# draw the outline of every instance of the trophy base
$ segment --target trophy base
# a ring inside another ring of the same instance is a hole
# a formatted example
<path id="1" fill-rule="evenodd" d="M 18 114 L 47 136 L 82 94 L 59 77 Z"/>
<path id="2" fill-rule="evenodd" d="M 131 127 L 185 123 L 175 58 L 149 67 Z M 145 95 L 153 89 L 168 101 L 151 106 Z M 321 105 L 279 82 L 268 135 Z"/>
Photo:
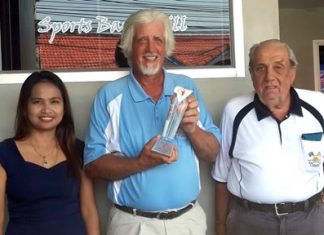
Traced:
<path id="1" fill-rule="evenodd" d="M 152 149 L 152 151 L 165 155 L 169 157 L 171 157 L 173 149 L 175 146 L 171 141 L 167 139 L 161 138 L 155 143 Z"/>

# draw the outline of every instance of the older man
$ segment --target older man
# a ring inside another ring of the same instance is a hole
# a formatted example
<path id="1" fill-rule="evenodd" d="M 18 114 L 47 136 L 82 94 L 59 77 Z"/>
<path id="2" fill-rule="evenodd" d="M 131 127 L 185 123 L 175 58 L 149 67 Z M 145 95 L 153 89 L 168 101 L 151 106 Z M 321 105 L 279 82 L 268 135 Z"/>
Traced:
<path id="1" fill-rule="evenodd" d="M 96 95 L 91 113 L 88 133 L 86 137 L 85 162 L 87 172 L 94 177 L 99 177 L 109 180 L 107 196 L 114 206 L 110 212 L 107 235 L 156 234 L 205 234 L 206 228 L 205 213 L 196 201 L 200 191 L 200 187 L 198 159 L 202 159 L 210 162 L 214 161 L 219 149 L 218 141 L 220 134 L 205 106 L 199 91 L 191 79 L 185 76 L 168 73 L 163 68 L 165 57 L 171 54 L 174 47 L 174 38 L 168 16 L 159 11 L 150 9 L 137 12 L 130 16 L 125 23 L 120 45 L 131 69 L 130 74 L 113 82 L 104 85 Z M 172 95 L 176 85 L 193 91 L 193 95 L 188 98 L 188 105 L 181 122 L 179 130 L 173 141 L 175 146 L 170 157 L 152 151 L 152 147 L 160 137 L 167 117 Z"/>
<path id="2" fill-rule="evenodd" d="M 324 95 L 318 92 L 296 89 L 292 87 L 296 76 L 297 63 L 294 53 L 287 44 L 274 39 L 261 42 L 253 46 L 250 51 L 250 61 L 249 66 L 255 92 L 248 95 L 234 98 L 228 102 L 225 108 L 221 125 L 223 137 L 221 150 L 214 167 L 213 176 L 216 181 L 216 223 L 217 235 L 229 234 L 236 235 L 316 235 L 324 234 L 323 226 L 324 220 L 324 205 L 321 200 L 321 193 L 324 185 L 323 166 L 324 142 L 323 134 L 324 126 Z"/>

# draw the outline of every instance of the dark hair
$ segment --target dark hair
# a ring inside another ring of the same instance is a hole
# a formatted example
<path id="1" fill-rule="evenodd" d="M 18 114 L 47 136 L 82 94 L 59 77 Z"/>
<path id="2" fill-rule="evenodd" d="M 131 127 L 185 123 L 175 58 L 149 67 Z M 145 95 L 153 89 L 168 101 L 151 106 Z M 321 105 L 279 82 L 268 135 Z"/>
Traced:
<path id="1" fill-rule="evenodd" d="M 118 67 L 125 68 L 129 67 L 127 60 L 127 59 L 122 52 L 122 49 L 119 47 L 120 43 L 120 39 L 117 43 L 115 50 L 115 61 Z"/>
<path id="2" fill-rule="evenodd" d="M 52 72 L 48 71 L 38 71 L 32 73 L 24 82 L 21 88 L 17 108 L 15 124 L 15 134 L 13 138 L 15 140 L 19 140 L 23 139 L 29 135 L 31 130 L 31 127 L 27 112 L 28 108 L 28 104 L 31 94 L 33 87 L 37 84 L 41 82 L 50 83 L 57 87 L 60 91 L 62 96 L 64 108 L 64 114 L 61 123 L 57 126 L 56 131 L 56 137 L 59 144 L 61 148 L 67 159 L 69 167 L 72 171 L 74 176 L 80 179 L 80 170 L 82 165 L 80 156 L 83 154 L 79 149 L 76 142 L 74 123 L 72 113 L 71 107 L 67 90 L 63 82 L 57 75 Z"/>

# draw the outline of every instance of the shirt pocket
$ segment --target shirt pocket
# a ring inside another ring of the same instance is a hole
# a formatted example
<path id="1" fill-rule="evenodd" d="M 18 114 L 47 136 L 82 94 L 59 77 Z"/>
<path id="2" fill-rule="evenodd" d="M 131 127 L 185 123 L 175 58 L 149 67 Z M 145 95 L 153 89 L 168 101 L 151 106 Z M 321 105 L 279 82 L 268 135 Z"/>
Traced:
<path id="1" fill-rule="evenodd" d="M 318 132 L 314 133 L 306 133 L 302 135 L 301 140 L 302 148 L 303 152 L 302 157 L 302 165 L 306 171 L 311 172 L 319 172 L 323 170 L 323 161 L 324 147 L 324 143 L 323 132 Z"/>

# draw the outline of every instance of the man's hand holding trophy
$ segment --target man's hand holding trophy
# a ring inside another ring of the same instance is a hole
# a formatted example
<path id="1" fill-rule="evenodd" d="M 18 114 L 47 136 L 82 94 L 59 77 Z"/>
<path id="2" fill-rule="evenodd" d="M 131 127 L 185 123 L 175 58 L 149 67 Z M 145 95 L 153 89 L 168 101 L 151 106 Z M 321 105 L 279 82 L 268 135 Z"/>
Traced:
<path id="1" fill-rule="evenodd" d="M 177 86 L 174 90 L 174 94 L 172 97 L 171 104 L 169 110 L 168 116 L 166 121 L 164 127 L 161 137 L 155 144 L 151 150 L 162 154 L 167 156 L 171 156 L 173 148 L 175 147 L 172 141 L 176 134 L 183 116 L 186 110 L 188 104 L 187 99 L 192 92 L 191 90 L 181 87 Z"/>

